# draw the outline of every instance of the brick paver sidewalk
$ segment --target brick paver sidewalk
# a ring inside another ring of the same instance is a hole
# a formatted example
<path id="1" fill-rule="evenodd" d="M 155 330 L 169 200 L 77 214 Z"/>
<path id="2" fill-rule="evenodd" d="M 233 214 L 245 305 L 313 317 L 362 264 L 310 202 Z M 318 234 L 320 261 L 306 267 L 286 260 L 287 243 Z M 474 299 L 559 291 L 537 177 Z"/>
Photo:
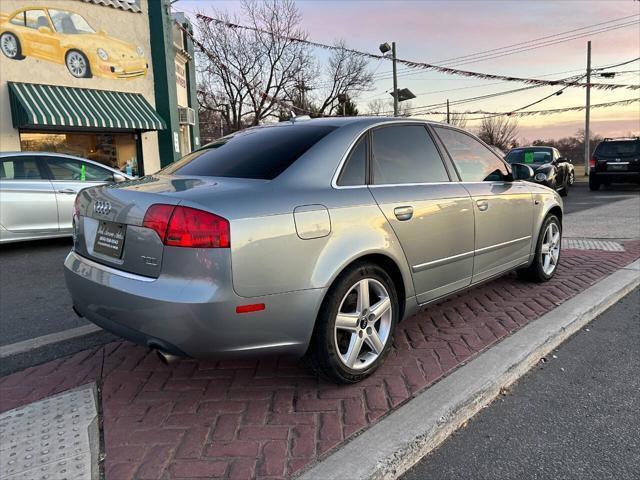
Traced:
<path id="1" fill-rule="evenodd" d="M 123 340 L 40 365 L 0 379 L 0 412 L 85 383 L 102 378 L 107 479 L 232 478 L 281 478 L 289 476 L 394 409 L 470 358 L 614 271 L 640 257 L 640 241 L 625 242 L 625 252 L 565 250 L 556 277 L 545 285 L 525 283 L 512 274 L 434 306 L 399 325 L 393 349 L 386 362 L 374 376 L 356 385 L 340 387 L 316 379 L 296 361 L 275 358 L 215 362 L 183 360 L 166 367 L 150 352 Z"/>

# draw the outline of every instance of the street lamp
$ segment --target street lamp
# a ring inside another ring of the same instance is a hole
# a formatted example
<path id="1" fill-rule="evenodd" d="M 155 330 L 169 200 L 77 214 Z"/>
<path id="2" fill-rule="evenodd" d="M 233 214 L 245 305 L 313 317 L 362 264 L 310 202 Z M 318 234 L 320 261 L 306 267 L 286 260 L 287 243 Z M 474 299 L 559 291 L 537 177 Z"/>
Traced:
<path id="1" fill-rule="evenodd" d="M 386 42 L 379 45 L 380 52 L 384 55 L 390 51 L 391 51 L 393 68 L 393 90 L 391 94 L 394 100 L 394 116 L 398 116 L 398 103 L 407 100 L 416 98 L 414 94 L 407 88 L 398 90 L 397 85 L 397 69 L 396 62 L 397 58 L 396 49 L 396 43 L 392 42 L 390 46 L 389 43 Z"/>
<path id="2" fill-rule="evenodd" d="M 393 41 L 390 47 L 386 42 L 379 46 L 380 52 L 384 55 L 390 51 L 391 51 L 393 68 L 393 91 L 392 95 L 394 99 L 394 116 L 398 116 L 398 104 L 399 100 L 396 94 L 397 90 L 397 82 L 396 59 L 396 45 Z"/>

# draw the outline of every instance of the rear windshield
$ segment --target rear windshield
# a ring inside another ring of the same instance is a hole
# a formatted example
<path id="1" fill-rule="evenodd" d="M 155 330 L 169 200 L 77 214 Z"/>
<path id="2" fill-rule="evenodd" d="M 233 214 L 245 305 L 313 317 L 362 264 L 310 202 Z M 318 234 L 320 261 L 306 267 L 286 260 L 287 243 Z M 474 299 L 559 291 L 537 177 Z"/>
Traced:
<path id="1" fill-rule="evenodd" d="M 508 163 L 538 164 L 548 163 L 552 161 L 552 150 L 547 148 L 518 148 L 510 151 L 507 156 L 506 159 Z"/>
<path id="2" fill-rule="evenodd" d="M 608 141 L 600 143 L 593 154 L 605 157 L 627 157 L 640 155 L 640 141 L 635 141 L 631 140 L 629 141 Z"/>
<path id="3" fill-rule="evenodd" d="M 337 127 L 321 126 L 287 125 L 288 126 L 265 127 L 246 130 L 223 138 L 187 155 L 177 162 L 163 169 L 163 173 L 180 175 L 211 176 L 272 180 L 291 165 L 311 147 Z"/>

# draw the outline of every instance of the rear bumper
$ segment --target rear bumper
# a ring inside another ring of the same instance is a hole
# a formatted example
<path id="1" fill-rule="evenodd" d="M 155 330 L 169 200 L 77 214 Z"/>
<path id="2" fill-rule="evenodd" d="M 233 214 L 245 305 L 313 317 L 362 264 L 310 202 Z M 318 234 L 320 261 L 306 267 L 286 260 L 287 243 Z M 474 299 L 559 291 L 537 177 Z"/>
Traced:
<path id="1" fill-rule="evenodd" d="M 640 172 L 633 171 L 621 172 L 611 171 L 613 172 L 602 172 L 598 171 L 590 170 L 589 175 L 592 179 L 596 179 L 602 182 L 630 183 L 640 182 Z"/>
<path id="2" fill-rule="evenodd" d="M 230 272 L 230 265 L 214 265 L 211 277 L 180 278 L 173 275 L 162 275 L 154 279 L 112 269 L 85 258 L 72 251 L 66 258 L 64 271 L 66 283 L 76 309 L 80 314 L 101 327 L 140 345 L 161 349 L 173 354 L 200 358 L 276 354 L 302 355 L 306 352 L 320 304 L 326 289 L 304 290 L 260 297 L 246 298 L 238 296 L 233 290 L 230 280 L 216 274 L 216 268 Z M 265 303 L 265 310 L 251 313 L 236 314 L 237 305 Z"/>

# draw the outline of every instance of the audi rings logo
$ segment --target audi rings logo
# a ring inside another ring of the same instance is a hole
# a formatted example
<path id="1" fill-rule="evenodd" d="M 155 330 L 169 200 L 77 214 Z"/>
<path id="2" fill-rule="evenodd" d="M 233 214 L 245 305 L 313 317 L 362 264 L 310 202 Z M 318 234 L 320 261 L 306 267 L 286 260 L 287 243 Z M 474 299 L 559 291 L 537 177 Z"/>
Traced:
<path id="1" fill-rule="evenodd" d="M 103 201 L 99 200 L 94 203 L 94 212 L 100 214 L 106 215 L 110 212 L 111 208 L 111 204 L 107 201 Z"/>

